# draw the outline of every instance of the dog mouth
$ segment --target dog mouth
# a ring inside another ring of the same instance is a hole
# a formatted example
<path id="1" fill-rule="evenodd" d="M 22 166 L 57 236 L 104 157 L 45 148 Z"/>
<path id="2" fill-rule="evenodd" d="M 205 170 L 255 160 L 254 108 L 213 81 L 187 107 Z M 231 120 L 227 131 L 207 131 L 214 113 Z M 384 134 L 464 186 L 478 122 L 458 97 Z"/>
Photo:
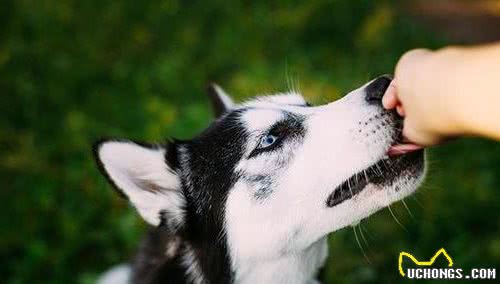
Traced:
<path id="1" fill-rule="evenodd" d="M 403 123 L 403 118 L 394 111 L 391 112 L 393 125 L 392 144 L 388 149 L 385 157 L 381 159 L 372 165 L 356 173 L 346 180 L 333 191 L 328 197 L 326 201 L 327 207 L 333 207 L 353 198 L 370 185 L 374 186 L 381 189 L 388 187 L 403 177 L 410 179 L 420 177 L 424 170 L 424 150 L 422 146 L 413 143 L 404 137 L 402 133 Z M 389 85 L 385 84 L 379 91 L 383 93 L 386 91 Z M 396 192 L 401 190 L 401 185 L 396 184 L 394 188 Z"/>
<path id="2" fill-rule="evenodd" d="M 424 149 L 417 149 L 398 155 L 391 155 L 387 158 L 382 159 L 365 169 L 353 175 L 334 190 L 328 197 L 326 203 L 327 207 L 333 207 L 353 198 L 365 189 L 370 184 L 380 187 L 389 186 L 393 184 L 398 179 L 403 176 L 413 177 L 417 177 L 423 172 L 424 164 Z M 399 189 L 396 185 L 395 191 L 399 191 Z"/>

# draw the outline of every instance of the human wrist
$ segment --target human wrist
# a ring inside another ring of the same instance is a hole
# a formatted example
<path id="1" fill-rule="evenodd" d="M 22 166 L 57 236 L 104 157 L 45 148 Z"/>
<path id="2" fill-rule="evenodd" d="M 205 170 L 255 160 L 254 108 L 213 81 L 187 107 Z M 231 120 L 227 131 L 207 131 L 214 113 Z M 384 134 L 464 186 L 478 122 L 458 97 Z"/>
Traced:
<path id="1" fill-rule="evenodd" d="M 471 127 L 468 117 L 467 109 L 470 109 L 470 96 L 467 96 L 468 79 L 469 81 L 467 69 L 468 65 L 467 60 L 465 60 L 467 52 L 465 48 L 452 46 L 441 49 L 433 53 L 429 59 L 428 68 L 434 77 L 432 86 L 437 86 L 433 93 L 432 101 L 436 108 L 436 112 L 442 115 L 436 115 L 436 120 L 437 128 L 434 130 L 445 136 L 455 136 L 472 134 L 473 127 Z"/>

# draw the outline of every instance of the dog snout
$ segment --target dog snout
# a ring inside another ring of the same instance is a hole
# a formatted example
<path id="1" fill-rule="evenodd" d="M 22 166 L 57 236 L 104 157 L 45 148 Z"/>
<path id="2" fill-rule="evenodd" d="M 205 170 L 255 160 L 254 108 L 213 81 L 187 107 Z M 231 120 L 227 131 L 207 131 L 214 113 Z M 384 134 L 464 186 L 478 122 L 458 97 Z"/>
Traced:
<path id="1" fill-rule="evenodd" d="M 379 77 L 370 82 L 368 86 L 366 86 L 365 91 L 365 98 L 368 103 L 374 105 L 381 105 L 382 101 L 382 98 L 385 92 L 389 86 L 392 80 L 392 76 L 387 74 Z"/>

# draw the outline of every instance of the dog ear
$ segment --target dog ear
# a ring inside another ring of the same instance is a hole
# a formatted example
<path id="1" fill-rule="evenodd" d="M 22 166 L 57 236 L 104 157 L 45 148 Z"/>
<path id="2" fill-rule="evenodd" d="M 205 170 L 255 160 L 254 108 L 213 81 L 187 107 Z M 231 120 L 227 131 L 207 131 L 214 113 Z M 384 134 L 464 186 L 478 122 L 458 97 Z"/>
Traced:
<path id="1" fill-rule="evenodd" d="M 176 155 L 175 151 L 160 145 L 148 145 L 122 140 L 106 140 L 95 144 L 94 149 L 95 157 L 103 173 L 119 192 L 127 198 L 148 223 L 157 226 L 166 221 L 171 225 L 181 226 L 185 203 L 185 199 L 181 190 L 179 177 L 166 161 L 168 155 Z M 168 214 L 168 220 L 165 220 L 165 214 Z"/>
<path id="2" fill-rule="evenodd" d="M 233 108 L 234 104 L 233 100 L 225 93 L 223 89 L 216 84 L 214 83 L 210 83 L 212 84 L 209 84 L 206 90 L 208 96 L 209 96 L 215 116 L 218 117 L 229 110 Z"/>

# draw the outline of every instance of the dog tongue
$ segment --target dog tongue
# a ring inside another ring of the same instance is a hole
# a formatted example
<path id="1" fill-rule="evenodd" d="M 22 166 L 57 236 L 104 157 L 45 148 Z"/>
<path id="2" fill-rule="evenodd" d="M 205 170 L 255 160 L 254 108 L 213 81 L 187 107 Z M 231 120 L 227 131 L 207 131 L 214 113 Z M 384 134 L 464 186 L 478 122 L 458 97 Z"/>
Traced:
<path id="1" fill-rule="evenodd" d="M 390 156 L 395 156 L 402 155 L 419 150 L 423 148 L 423 146 L 411 143 L 405 143 L 403 144 L 397 144 L 390 147 L 387 153 Z"/>

